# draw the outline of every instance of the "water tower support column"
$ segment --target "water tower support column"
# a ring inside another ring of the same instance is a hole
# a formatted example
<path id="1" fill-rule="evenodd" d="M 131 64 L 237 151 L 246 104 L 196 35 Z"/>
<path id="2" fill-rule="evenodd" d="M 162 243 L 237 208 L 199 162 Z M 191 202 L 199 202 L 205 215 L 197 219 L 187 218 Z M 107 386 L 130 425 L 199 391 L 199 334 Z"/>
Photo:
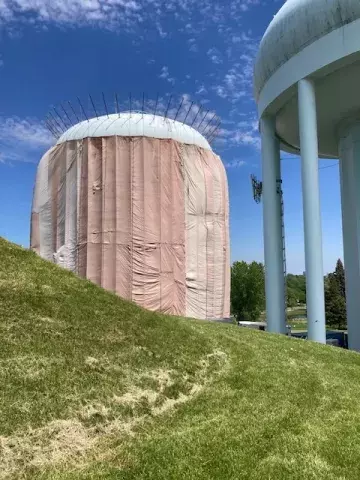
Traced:
<path id="1" fill-rule="evenodd" d="M 275 119 L 272 117 L 264 116 L 260 122 L 260 126 L 262 145 L 263 209 L 265 272 L 266 306 L 266 314 L 268 331 L 276 333 L 286 333 L 286 327 L 284 305 L 285 298 L 284 283 L 283 260 L 282 225 L 281 220 L 281 196 L 278 189 L 277 181 L 280 176 L 280 150 L 279 143 L 275 135 Z"/>
<path id="2" fill-rule="evenodd" d="M 350 349 L 360 351 L 360 324 L 359 320 L 360 304 L 360 187 L 360 122 L 355 123 L 343 131 L 340 137 L 339 147 L 340 167 L 342 210 L 343 236 L 344 258 L 346 282 L 346 301 L 348 333 L 348 341 Z"/>
<path id="3" fill-rule="evenodd" d="M 301 79 L 298 84 L 299 121 L 302 173 L 303 204 L 305 248 L 306 285 L 308 326 L 308 339 L 322 343 L 326 343 L 323 264 L 321 219 L 318 170 L 318 149 L 316 103 L 314 83 L 308 79 Z"/>

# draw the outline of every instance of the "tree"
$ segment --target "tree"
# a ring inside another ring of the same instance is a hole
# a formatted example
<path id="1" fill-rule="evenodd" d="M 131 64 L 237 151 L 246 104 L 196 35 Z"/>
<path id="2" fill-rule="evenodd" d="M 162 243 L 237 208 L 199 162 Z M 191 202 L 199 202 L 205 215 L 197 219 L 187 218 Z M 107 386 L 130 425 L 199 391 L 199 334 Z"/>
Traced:
<path id="1" fill-rule="evenodd" d="M 287 289 L 287 294 L 286 298 L 287 302 L 287 307 L 291 308 L 296 306 L 298 303 L 298 299 L 296 294 L 294 290 L 290 288 Z"/>
<path id="2" fill-rule="evenodd" d="M 345 299 L 346 298 L 345 283 L 345 273 L 343 264 L 341 260 L 342 259 L 338 259 L 336 265 L 335 271 L 334 274 L 336 278 L 337 283 L 338 283 L 340 295 Z"/>
<path id="3" fill-rule="evenodd" d="M 292 307 L 298 304 L 306 304 L 306 279 L 305 275 L 299 275 L 287 274 L 287 306 Z"/>
<path id="4" fill-rule="evenodd" d="M 265 282 L 264 267 L 261 263 L 253 262 L 249 264 L 243 262 L 234 262 L 231 271 L 231 310 L 238 320 L 245 320 L 256 321 L 259 317 L 265 306 Z"/>
<path id="5" fill-rule="evenodd" d="M 325 283 L 325 303 L 326 321 L 327 325 L 341 329 L 346 328 L 346 304 L 345 279 L 344 266 L 339 258 L 336 265 L 335 271 L 327 276 Z"/>

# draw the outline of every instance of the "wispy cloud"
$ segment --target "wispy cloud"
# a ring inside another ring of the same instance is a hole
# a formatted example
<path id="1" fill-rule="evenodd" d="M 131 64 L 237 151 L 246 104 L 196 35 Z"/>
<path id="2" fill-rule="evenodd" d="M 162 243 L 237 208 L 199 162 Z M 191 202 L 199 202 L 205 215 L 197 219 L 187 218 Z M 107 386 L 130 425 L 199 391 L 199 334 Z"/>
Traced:
<path id="1" fill-rule="evenodd" d="M 218 133 L 218 137 L 217 142 L 222 145 L 227 145 L 231 147 L 242 146 L 252 147 L 259 151 L 261 145 L 259 132 L 258 131 L 258 123 L 256 119 L 250 115 L 248 118 L 239 122 L 223 121 L 224 124 L 228 125 L 228 128 L 221 128 Z"/>
<path id="2" fill-rule="evenodd" d="M 194 38 L 189 38 L 187 41 L 187 42 L 189 46 L 189 50 L 192 52 L 198 52 L 199 50 L 198 45 L 196 43 L 196 39 Z"/>
<path id="3" fill-rule="evenodd" d="M 37 119 L 31 118 L 21 119 L 17 117 L 12 117 L 8 118 L 0 118 L 0 140 L 5 143 L 17 142 L 23 144 L 25 144 L 30 148 L 48 147 L 53 141 L 50 133 L 41 121 L 40 123 Z"/>
<path id="4" fill-rule="evenodd" d="M 142 8 L 141 4 L 134 0 L 74 0 L 70 1 L 58 0 L 2 0 L 0 3 L 0 23 L 28 22 L 45 24 L 54 23 L 60 25 L 100 25 L 111 29 L 116 25 L 122 24 L 126 26 L 141 21 L 141 12 Z"/>
<path id="5" fill-rule="evenodd" d="M 208 93 L 207 89 L 204 84 L 201 84 L 197 90 L 196 93 L 198 95 L 204 95 Z"/>
<path id="6" fill-rule="evenodd" d="M 163 29 L 159 21 L 158 23 L 157 21 L 156 26 L 157 30 L 161 38 L 165 38 L 168 37 L 168 33 L 164 30 Z"/>
<path id="7" fill-rule="evenodd" d="M 217 48 L 213 47 L 207 51 L 207 54 L 211 61 L 215 64 L 219 64 L 223 63 L 222 56 L 221 58 L 221 53 Z"/>
<path id="8" fill-rule="evenodd" d="M 121 26 L 125 31 L 141 26 L 146 20 L 150 20 L 161 37 L 167 36 L 167 32 L 163 28 L 161 20 L 170 14 L 183 22 L 185 31 L 200 33 L 208 24 L 216 24 L 220 30 L 226 31 L 228 18 L 238 20 L 249 7 L 259 2 L 255 0 L 231 0 L 227 3 L 220 0 L 0 0 L 0 24 L 18 23 L 47 24 L 53 23 L 58 25 L 81 26 L 89 25 L 114 30 Z"/>
<path id="9" fill-rule="evenodd" d="M 41 150 L 49 148 L 54 141 L 50 133 L 42 123 L 36 119 L 32 118 L 21 119 L 17 117 L 11 117 L 9 118 L 0 118 L 0 160 L 2 163 L 7 162 L 30 162 L 39 160 L 35 155 Z"/>
<path id="10" fill-rule="evenodd" d="M 224 163 L 224 164 L 227 169 L 238 168 L 242 167 L 246 165 L 246 162 L 243 160 L 237 159 L 236 159 L 229 161 Z"/>
<path id="11" fill-rule="evenodd" d="M 248 98 L 252 98 L 253 71 L 253 67 L 256 49 L 254 46 L 256 45 L 255 41 L 246 35 L 234 51 L 232 46 L 228 48 L 227 52 L 231 59 L 236 57 L 236 61 L 231 63 L 231 66 L 222 78 L 213 88 L 217 95 L 223 98 L 227 98 L 234 104 L 244 97 Z"/>
<path id="12" fill-rule="evenodd" d="M 239 21 L 249 9 L 264 4 L 264 0 L 193 0 L 0 0 L 0 27 L 11 29 L 13 25 L 18 26 L 31 23 L 34 27 L 46 28 L 50 24 L 62 27 L 75 27 L 90 26 L 114 31 L 137 32 L 136 38 L 142 38 L 145 22 L 148 29 L 152 28 L 161 39 L 176 35 L 168 29 L 166 21 L 170 16 L 176 21 L 179 32 L 183 35 L 189 51 L 207 57 L 214 65 L 205 80 L 194 84 L 194 92 L 202 97 L 201 103 L 206 103 L 205 95 L 215 94 L 220 105 L 228 113 L 225 119 L 234 122 L 229 128 L 229 134 L 218 136 L 231 145 L 243 145 L 259 148 L 259 138 L 256 125 L 254 129 L 255 106 L 252 102 L 252 81 L 253 63 L 258 41 L 247 28 L 243 31 L 239 25 Z M 50 137 L 43 125 L 35 120 L 28 119 L 22 120 L 14 118 L 6 120 L 6 125 L 0 126 L 0 142 L 4 143 L 6 127 L 13 142 L 32 148 L 47 146 Z M 182 84 L 180 78 L 178 83 L 176 77 L 165 64 L 157 76 L 173 86 Z M 213 47 L 203 49 L 204 30 L 215 27 L 218 34 Z M 183 79 L 196 79 L 196 73 L 186 73 Z M 190 108 L 191 102 L 184 101 L 184 108 Z M 14 126 L 13 132 L 8 131 L 12 121 Z M 195 107 L 189 116 L 197 114 Z M 249 113 L 242 117 L 244 110 Z M 152 58 L 147 62 L 155 62 Z M 2 61 L 0 54 L 0 67 Z"/>
<path id="13" fill-rule="evenodd" d="M 160 73 L 159 78 L 161 78 L 167 81 L 173 85 L 174 85 L 175 81 L 175 78 L 170 76 L 168 67 L 167 66 L 163 66 Z"/>
<path id="14" fill-rule="evenodd" d="M 225 87 L 221 85 L 217 85 L 213 87 L 213 90 L 215 90 L 216 94 L 223 99 L 226 99 L 228 97 L 228 93 L 225 88 Z"/>

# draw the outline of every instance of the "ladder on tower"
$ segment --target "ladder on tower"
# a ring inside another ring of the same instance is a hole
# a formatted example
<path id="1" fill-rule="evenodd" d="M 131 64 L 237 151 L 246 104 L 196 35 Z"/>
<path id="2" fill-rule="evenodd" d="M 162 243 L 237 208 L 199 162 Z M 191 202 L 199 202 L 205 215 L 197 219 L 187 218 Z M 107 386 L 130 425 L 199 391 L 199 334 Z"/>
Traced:
<path id="1" fill-rule="evenodd" d="M 283 266 L 284 290 L 284 307 L 285 321 L 287 325 L 287 270 L 286 259 L 285 236 L 284 208 L 283 194 L 282 187 L 282 180 L 278 178 L 277 183 L 277 192 L 280 197 L 281 215 L 281 226 L 282 244 Z M 262 182 L 256 179 L 255 175 L 251 175 L 251 180 L 253 192 L 253 196 L 256 203 L 260 203 L 262 195 L 262 191 L 263 187 Z"/>
<path id="2" fill-rule="evenodd" d="M 287 324 L 287 271 L 286 258 L 285 237 L 285 233 L 284 210 L 284 206 L 282 186 L 282 180 L 280 179 L 276 182 L 278 182 L 278 194 L 280 195 L 281 215 L 281 221 L 282 243 L 283 265 L 284 288 L 284 304 L 285 320 Z"/>

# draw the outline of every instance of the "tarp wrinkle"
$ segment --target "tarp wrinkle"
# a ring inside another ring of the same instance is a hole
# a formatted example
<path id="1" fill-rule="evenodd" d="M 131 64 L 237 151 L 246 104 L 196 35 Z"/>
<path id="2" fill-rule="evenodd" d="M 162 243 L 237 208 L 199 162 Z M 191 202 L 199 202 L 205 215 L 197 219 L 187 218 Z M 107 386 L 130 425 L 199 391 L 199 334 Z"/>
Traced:
<path id="1" fill-rule="evenodd" d="M 229 243 L 229 212 L 226 174 L 220 158 L 210 151 L 194 145 L 181 144 L 171 139 L 158 139 L 146 137 L 117 137 L 113 136 L 69 141 L 55 147 L 45 154 L 39 164 L 33 198 L 31 225 L 31 247 L 42 256 L 89 279 L 107 289 L 148 309 L 197 318 L 221 318 L 229 315 L 230 270 Z"/>

